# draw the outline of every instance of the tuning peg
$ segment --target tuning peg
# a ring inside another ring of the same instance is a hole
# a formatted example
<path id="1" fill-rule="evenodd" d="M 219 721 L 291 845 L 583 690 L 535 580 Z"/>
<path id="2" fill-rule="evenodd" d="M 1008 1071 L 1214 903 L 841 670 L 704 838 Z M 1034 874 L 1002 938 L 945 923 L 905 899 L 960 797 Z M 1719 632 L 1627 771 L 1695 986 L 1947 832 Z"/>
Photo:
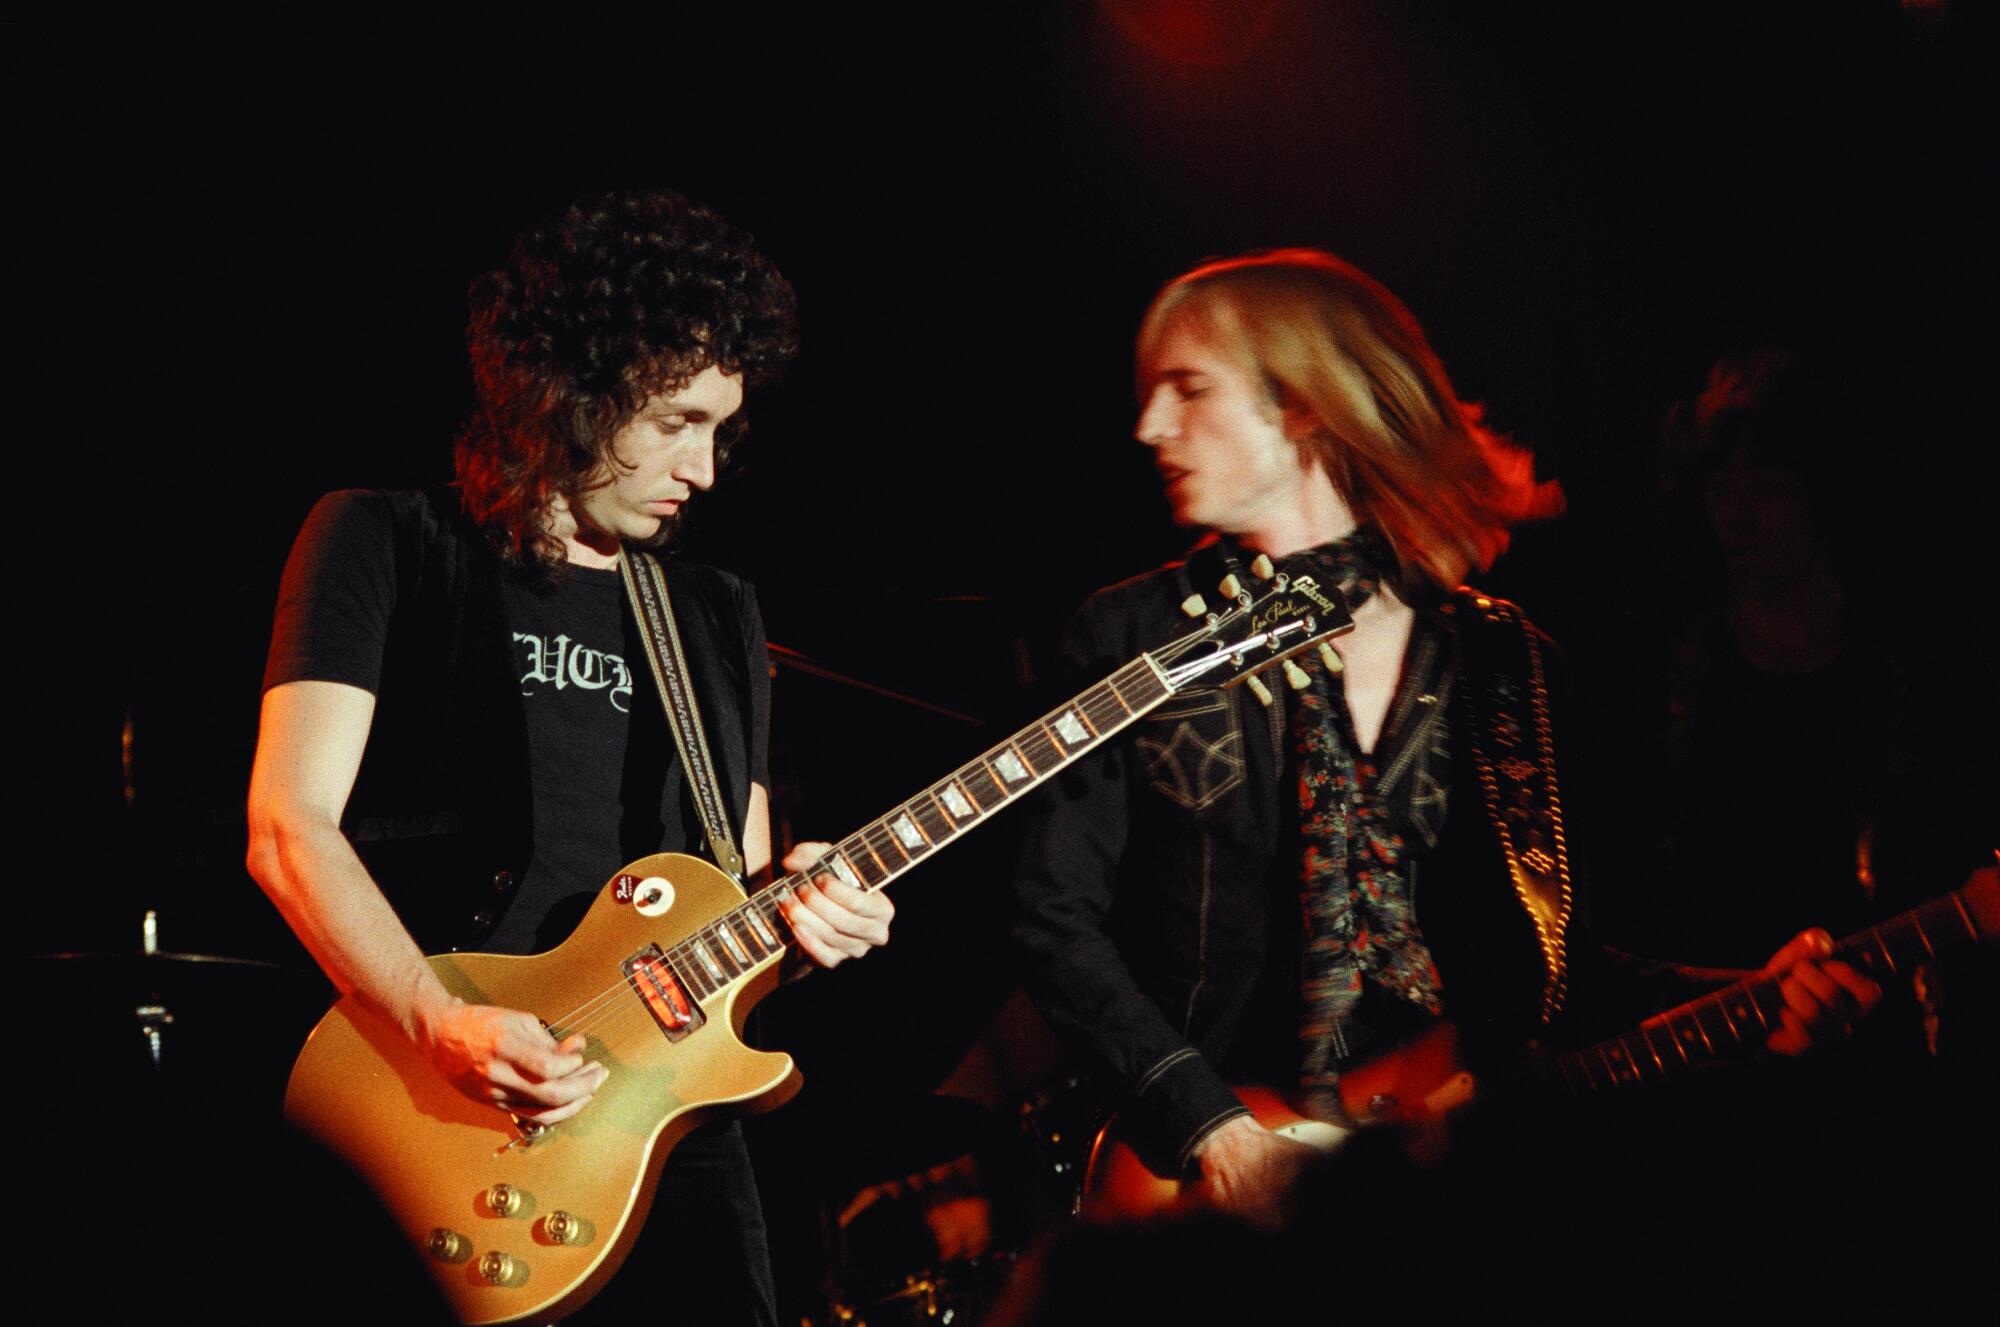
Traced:
<path id="1" fill-rule="evenodd" d="M 1272 695 L 1269 690 L 1257 676 L 1251 675 L 1246 679 L 1248 688 L 1260 703 L 1267 707 L 1272 704 Z"/>
<path id="2" fill-rule="evenodd" d="M 1233 573 L 1224 577 L 1218 587 L 1221 594 L 1227 598 L 1232 599 L 1236 598 L 1241 591 L 1241 585 L 1237 577 Z"/>
<path id="3" fill-rule="evenodd" d="M 1319 654 L 1323 663 L 1330 673 L 1341 673 L 1344 668 L 1343 662 L 1338 654 L 1328 643 L 1322 642 L 1319 647 Z"/>
<path id="4" fill-rule="evenodd" d="M 1180 609 L 1191 618 L 1200 618 L 1207 610 L 1205 602 L 1200 594 L 1192 594 L 1180 604 Z"/>
<path id="5" fill-rule="evenodd" d="M 1251 564 L 1251 572 L 1256 578 L 1268 580 L 1274 575 L 1274 564 L 1268 555 L 1259 553 Z"/>
<path id="6" fill-rule="evenodd" d="M 1307 673 L 1289 658 L 1283 661 L 1284 672 L 1288 683 L 1293 690 L 1304 690 L 1310 685 L 1311 679 Z"/>

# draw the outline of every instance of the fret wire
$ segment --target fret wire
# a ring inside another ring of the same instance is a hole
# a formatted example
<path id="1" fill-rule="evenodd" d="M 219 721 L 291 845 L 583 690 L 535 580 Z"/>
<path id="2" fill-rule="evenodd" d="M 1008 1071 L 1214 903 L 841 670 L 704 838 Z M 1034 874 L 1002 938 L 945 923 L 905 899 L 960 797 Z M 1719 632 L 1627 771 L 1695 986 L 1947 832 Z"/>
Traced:
<path id="1" fill-rule="evenodd" d="M 930 786 L 920 795 L 928 797 L 941 808 L 956 828 L 964 828 L 975 822 L 979 816 L 978 809 L 957 785 L 954 779 L 948 778 Z M 946 796 L 946 792 L 954 792 L 972 808 L 962 815 L 953 811 Z"/>
<path id="2" fill-rule="evenodd" d="M 1104 682 L 1104 689 L 1110 692 L 1110 696 L 1128 713 L 1138 713 L 1138 708 L 1124 696 L 1124 689 L 1118 685 L 1118 678 L 1123 677 L 1127 685 L 1137 685 L 1138 675 L 1125 676 L 1133 670 L 1127 667 L 1113 673 Z M 1158 675 L 1148 667 L 1140 667 L 1140 672 L 1158 682 Z M 1140 705 L 1144 705 L 1144 701 L 1140 701 Z"/>
<path id="3" fill-rule="evenodd" d="M 1092 725 L 1101 736 L 1105 730 L 1119 728 L 1130 719 L 1138 717 L 1133 710 L 1113 695 L 1105 695 L 1086 701 L 1080 708 L 1092 721 Z"/>
<path id="4" fill-rule="evenodd" d="M 745 965 L 739 964 L 727 945 L 723 943 L 716 924 L 712 923 L 702 928 L 701 933 L 705 938 L 705 944 L 712 957 L 725 974 L 725 984 L 740 978 L 747 969 Z"/>
<path id="5" fill-rule="evenodd" d="M 747 970 L 747 964 L 738 961 L 735 952 L 724 939 L 722 922 L 719 920 L 701 929 L 703 934 L 709 937 L 708 947 L 731 980 L 740 977 Z"/>
<path id="6" fill-rule="evenodd" d="M 1617 1056 L 1612 1061 L 1614 1069 L 1614 1081 L 1617 1081 L 1615 1072 L 1617 1063 L 1622 1060 L 1629 1081 L 1643 1081 L 1643 1075 L 1640 1065 L 1634 1058 L 1624 1036 L 1616 1036 L 1599 1044 L 1613 1048 Z"/>
<path id="7" fill-rule="evenodd" d="M 1740 1045 L 1743 1041 L 1743 1037 L 1729 1013 L 1726 999 L 1719 993 L 1706 998 L 1712 1002 L 1720 1013 L 1733 1039 Z"/>
<path id="8" fill-rule="evenodd" d="M 1643 1084 L 1646 1080 L 1645 1065 L 1649 1060 L 1655 1064 L 1656 1071 L 1664 1075 L 1664 1071 L 1642 1027 L 1621 1035 L 1619 1040 L 1626 1050 L 1627 1056 L 1633 1066 L 1635 1080 Z M 1635 1033 L 1643 1055 L 1633 1055 L 1631 1041 Z"/>
<path id="9" fill-rule="evenodd" d="M 714 963 L 714 971 L 708 972 L 708 979 L 715 982 L 718 992 L 738 975 L 729 970 L 735 964 L 730 962 L 730 955 L 711 937 L 709 943 L 702 943 L 702 936 L 709 929 L 705 925 L 693 935 L 696 942 L 694 957 L 699 960 L 705 952 L 708 957 L 708 963 L 702 963 L 702 967 L 707 968 L 709 963 Z M 716 970 L 723 974 L 716 980 Z"/>
<path id="10" fill-rule="evenodd" d="M 971 794 L 962 782 L 955 779 L 949 783 L 942 786 L 942 790 L 953 792 L 964 804 L 968 809 L 962 815 L 955 812 L 951 812 L 958 825 L 962 828 L 969 828 L 982 822 L 986 816 L 986 810 Z M 940 795 L 939 800 L 943 802 L 944 798 Z M 949 803 L 946 810 L 950 811 Z"/>
<path id="11" fill-rule="evenodd" d="M 1968 911 L 1958 891 L 1954 891 L 1946 896 L 1966 930 L 1967 938 L 1977 940 L 1980 934 L 1978 926 Z"/>
<path id="12" fill-rule="evenodd" d="M 864 883 L 872 885 L 878 880 L 886 880 L 894 874 L 875 851 L 868 832 L 870 827 L 864 826 L 851 835 L 839 845 L 849 866 Z"/>
<path id="13" fill-rule="evenodd" d="M 1881 954 L 1888 973 L 1895 976 L 1898 972 L 1898 967 L 1895 958 L 1879 928 L 1872 926 L 1868 930 L 1868 935 L 1875 943 L 1876 947 Z"/>
<path id="14" fill-rule="evenodd" d="M 1078 708 L 1090 714 L 1109 713 L 1113 704 L 1120 710 L 1126 709 L 1105 684 L 1101 683 L 1081 695 L 1076 702 Z M 1092 727 L 1095 731 L 1100 726 L 1093 721 Z"/>
<path id="15" fill-rule="evenodd" d="M 1712 995 L 1705 995 L 1694 1001 L 1694 1017 L 1700 1019 L 1704 1005 L 1722 1017 L 1722 1030 L 1730 1034 L 1730 1041 L 1742 1046 L 1742 1037 L 1736 1030 L 1736 1023 L 1730 1019 L 1730 1012 L 1724 1003 Z"/>
<path id="16" fill-rule="evenodd" d="M 1162 680 L 1159 673 L 1142 659 L 1111 677 L 1107 682 L 1123 705 L 1136 709 L 1127 698 L 1127 688 L 1132 689 L 1137 695 L 1140 682 L 1146 682 L 1148 690 L 1157 691 L 1158 695 L 1142 695 L 1139 705 L 1141 707 L 1170 693 L 1170 689 Z"/>
<path id="17" fill-rule="evenodd" d="M 988 779 L 1003 798 L 1011 798 L 1012 794 L 998 768 L 994 757 L 982 757 L 984 771 Z"/>
<path id="18" fill-rule="evenodd" d="M 875 851 L 868 837 L 869 827 L 865 827 L 841 843 L 850 867 L 864 883 L 872 887 L 880 881 L 888 881 L 895 874 Z M 879 875 L 872 878 L 867 866 L 871 862 Z M 858 845 L 860 851 L 856 852 L 848 845 Z"/>
<path id="19" fill-rule="evenodd" d="M 891 827 L 889 818 L 881 818 L 871 823 L 864 832 L 877 855 L 882 857 L 892 876 L 897 875 L 914 860 L 911 854 L 912 850 L 904 848 L 899 837 Z M 893 861 L 881 851 L 885 845 L 902 858 L 900 863 Z"/>
<path id="20" fill-rule="evenodd" d="M 776 890 L 795 877 L 788 876 L 759 893 L 755 900 L 766 923 L 781 940 L 792 932 L 789 923 L 785 917 Z"/>
<path id="21" fill-rule="evenodd" d="M 1090 742 L 1095 743 L 1109 733 L 1117 731 L 1128 721 L 1129 716 L 1121 710 L 1106 706 L 1092 708 L 1079 707 L 1078 715 L 1091 731 Z"/>
<path id="22" fill-rule="evenodd" d="M 1712 1056 L 1714 1052 L 1712 1045 L 1709 1045 L 1705 1030 L 1701 1028 L 1698 1020 L 1693 1020 L 1694 1030 L 1701 1040 L 1706 1051 Z M 1676 1035 L 1685 1045 L 1687 1040 L 1685 1032 L 1676 1027 Z M 1690 1018 L 1690 1014 L 1682 1013 L 1681 1018 L 1686 1021 Z"/>
<path id="23" fill-rule="evenodd" d="M 1050 745 L 1053 756 L 1051 764 L 1052 768 L 1068 761 L 1074 751 L 1081 748 L 1073 748 L 1063 741 L 1053 721 L 1043 721 L 1036 725 L 1036 737 Z"/>
<path id="24" fill-rule="evenodd" d="M 983 811 L 990 807 L 996 808 L 1005 802 L 1008 795 L 990 767 L 982 760 L 966 767 L 960 771 L 959 780 Z M 984 788 L 979 787 L 977 781 L 983 779 L 985 784 Z"/>
<path id="25" fill-rule="evenodd" d="M 1048 735 L 1039 725 L 1031 725 L 1030 729 L 1024 729 L 1012 744 L 1017 753 L 1028 766 L 1032 778 L 1039 778 L 1043 773 L 1045 767 L 1053 767 L 1060 753 L 1056 750 L 1034 751 L 1034 743 L 1038 737 L 1045 746 L 1054 747 Z"/>
<path id="26" fill-rule="evenodd" d="M 1923 944 L 1927 957 L 1934 962 L 1937 956 L 1935 949 L 1924 927 L 1918 911 L 1913 911 L 1908 914 L 1909 925 L 1915 930 L 1918 938 Z"/>
<path id="27" fill-rule="evenodd" d="M 733 912 L 724 916 L 718 923 L 727 935 L 734 939 L 739 950 L 750 957 L 752 966 L 768 955 L 764 952 L 760 941 Z"/>
<path id="28" fill-rule="evenodd" d="M 899 850 L 913 863 L 934 845 L 910 804 L 905 803 L 880 822 Z M 915 830 L 920 843 L 914 846 L 905 842 L 896 824 L 906 818 Z"/>
<path id="29" fill-rule="evenodd" d="M 1659 1053 L 1647 1024 L 1642 1023 L 1639 1032 L 1648 1054 L 1658 1069 L 1660 1074 L 1663 1079 L 1668 1076 L 1667 1065 Z"/>
<path id="30" fill-rule="evenodd" d="M 987 815 L 989 806 L 997 807 L 1004 799 L 996 796 L 990 791 L 983 793 L 975 786 L 975 776 L 984 772 L 983 767 L 973 767 L 967 766 L 956 772 L 952 781 L 965 795 L 980 816 Z"/>
<path id="31" fill-rule="evenodd" d="M 1743 988 L 1757 1014 L 1765 1032 L 1769 1033 L 1771 1029 L 1771 1019 L 1765 1008 L 1765 999 L 1759 999 L 1759 988 L 1764 988 L 1766 998 L 1773 993 L 1767 982 L 1751 981 L 1743 983 Z"/>
<path id="32" fill-rule="evenodd" d="M 919 794 L 920 802 L 911 817 L 930 839 L 933 847 L 939 846 L 956 832 L 952 818 L 943 804 L 932 793 Z"/>
<path id="33" fill-rule="evenodd" d="M 926 792 L 921 792 L 901 806 L 901 813 L 909 818 L 933 849 L 951 834 L 951 820 L 944 807 Z"/>
<path id="34" fill-rule="evenodd" d="M 1670 1016 L 1666 1022 L 1666 1030 L 1670 1041 L 1680 1056 L 1684 1065 L 1691 1067 L 1692 1061 L 1688 1055 L 1686 1049 L 1682 1044 L 1680 1037 L 1673 1027 Z"/>
<path id="35" fill-rule="evenodd" d="M 1593 1091 L 1601 1090 L 1596 1074 L 1591 1069 L 1589 1058 L 1590 1051 L 1579 1052 L 1576 1058 L 1576 1064 L 1583 1072 L 1588 1083 Z"/>
<path id="36" fill-rule="evenodd" d="M 721 924 L 725 925 L 743 951 L 751 956 L 753 964 L 769 956 L 769 952 L 752 928 L 742 921 L 735 911 L 723 917 Z"/>
<path id="37" fill-rule="evenodd" d="M 1704 1048 L 1711 1057 L 1715 1057 L 1718 1053 L 1698 1015 L 1696 1008 L 1690 1004 L 1687 1017 L 1702 1041 Z"/>

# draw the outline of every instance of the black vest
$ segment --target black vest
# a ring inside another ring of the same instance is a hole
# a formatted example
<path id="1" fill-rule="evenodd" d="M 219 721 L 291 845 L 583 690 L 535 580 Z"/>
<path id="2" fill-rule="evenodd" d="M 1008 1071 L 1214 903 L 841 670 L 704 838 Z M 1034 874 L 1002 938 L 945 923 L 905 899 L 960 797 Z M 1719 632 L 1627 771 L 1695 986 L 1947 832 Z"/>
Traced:
<path id="1" fill-rule="evenodd" d="M 427 950 L 474 947 L 489 935 L 533 857 L 533 810 L 526 728 L 503 594 L 506 577 L 531 574 L 504 562 L 446 488 L 392 494 L 397 600 L 390 618 L 374 721 L 342 827 L 420 945 Z M 737 601 L 728 574 L 670 557 L 663 561 L 705 724 L 750 733 L 751 694 Z M 723 795 L 736 826 L 747 814 L 750 773 L 745 759 L 730 752 L 747 743 L 715 743 Z M 634 679 L 646 710 L 633 721 L 665 723 L 649 679 Z M 622 863 L 606 861 L 606 876 Z"/>

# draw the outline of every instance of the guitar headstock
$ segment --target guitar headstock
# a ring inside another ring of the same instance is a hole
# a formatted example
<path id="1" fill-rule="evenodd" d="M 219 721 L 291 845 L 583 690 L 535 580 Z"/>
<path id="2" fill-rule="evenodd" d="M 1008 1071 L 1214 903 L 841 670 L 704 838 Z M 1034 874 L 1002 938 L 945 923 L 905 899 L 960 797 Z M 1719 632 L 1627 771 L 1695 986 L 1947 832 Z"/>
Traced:
<path id="1" fill-rule="evenodd" d="M 1256 675 L 1273 667 L 1283 667 L 1289 685 L 1304 687 L 1307 675 L 1290 660 L 1306 650 L 1320 647 L 1328 667 L 1337 671 L 1340 663 L 1325 641 L 1354 627 L 1351 616 L 1337 587 L 1323 583 L 1311 563 L 1304 559 L 1276 560 L 1260 554 L 1252 563 L 1248 581 L 1231 574 L 1220 582 L 1214 604 L 1198 593 L 1182 604 L 1182 610 L 1203 623 L 1198 629 L 1149 655 L 1174 693 L 1215 690 L 1246 684 L 1268 705 L 1270 691 Z"/>

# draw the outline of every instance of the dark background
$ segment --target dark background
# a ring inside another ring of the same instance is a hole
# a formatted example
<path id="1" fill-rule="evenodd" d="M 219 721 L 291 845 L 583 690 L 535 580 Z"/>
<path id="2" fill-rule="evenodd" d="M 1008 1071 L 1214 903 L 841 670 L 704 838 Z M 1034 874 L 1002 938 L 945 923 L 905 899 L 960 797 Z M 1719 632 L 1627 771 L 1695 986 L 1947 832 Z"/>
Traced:
<path id="1" fill-rule="evenodd" d="M 16 889 L 31 901 L 14 952 L 131 950 L 143 909 L 159 910 L 164 948 L 293 962 L 301 958 L 241 867 L 241 813 L 271 601 L 287 544 L 314 496 L 333 486 L 404 486 L 447 477 L 450 436 L 469 399 L 461 342 L 465 288 L 520 229 L 589 190 L 666 184 L 712 204 L 755 234 L 800 291 L 806 348 L 784 386 L 754 399 L 742 468 L 697 508 L 691 546 L 758 582 L 772 639 L 835 669 L 986 721 L 988 730 L 784 668 L 776 691 L 780 813 L 799 836 L 837 837 L 1028 714 L 1060 622 L 1090 588 L 1149 567 L 1183 547 L 1131 430 L 1130 334 L 1153 289 L 1204 256 L 1281 243 L 1327 246 L 1385 280 L 1422 320 L 1459 386 L 1567 488 L 1569 515 L 1527 533 L 1483 584 L 1525 603 L 1570 649 L 1600 733 L 1643 721 L 1652 605 L 1688 583 L 1662 556 L 1670 515 L 1659 497 L 1659 427 L 1717 353 L 1766 340 L 1810 345 L 1857 390 L 1857 427 L 1826 442 L 1866 491 L 1870 556 L 1908 567 L 1906 613 L 1990 632 L 1993 600 L 1986 391 L 1992 280 L 1979 194 L 1993 162 L 1972 114 L 1992 49 L 1961 4 L 1497 6 L 1436 0 L 1185 4 L 1106 0 L 1101 4 L 875 7 L 668 6 L 655 26 L 418 17 L 378 26 L 10 25 L 7 39 L 18 420 L 17 709 L 23 720 Z M 1009 847 L 1002 830 L 899 889 L 901 945 L 772 1012 L 832 1092 L 931 1085 L 1008 988 L 992 895 Z"/>

